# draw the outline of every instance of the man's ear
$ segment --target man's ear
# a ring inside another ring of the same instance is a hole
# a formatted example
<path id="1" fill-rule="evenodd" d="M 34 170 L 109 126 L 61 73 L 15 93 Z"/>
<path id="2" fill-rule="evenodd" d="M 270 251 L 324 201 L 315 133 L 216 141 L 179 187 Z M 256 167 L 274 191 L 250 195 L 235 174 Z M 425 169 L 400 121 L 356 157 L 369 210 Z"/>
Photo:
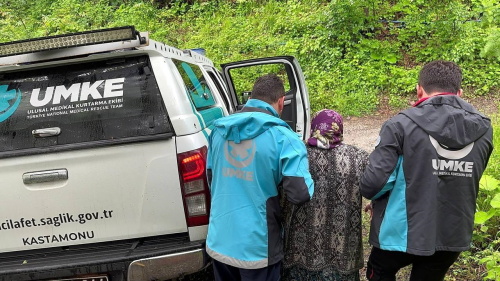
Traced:
<path id="1" fill-rule="evenodd" d="M 280 116 L 283 110 L 284 110 L 284 106 L 285 96 L 284 96 L 280 98 L 278 102 L 279 112 Z"/>
<path id="2" fill-rule="evenodd" d="M 461 89 L 457 92 L 457 96 L 461 97 L 463 93 L 463 90 Z"/>
<path id="3" fill-rule="evenodd" d="M 425 92 L 423 88 L 423 87 L 418 84 L 416 85 L 417 95 L 417 96 L 419 100 L 423 98 L 425 94 Z"/>

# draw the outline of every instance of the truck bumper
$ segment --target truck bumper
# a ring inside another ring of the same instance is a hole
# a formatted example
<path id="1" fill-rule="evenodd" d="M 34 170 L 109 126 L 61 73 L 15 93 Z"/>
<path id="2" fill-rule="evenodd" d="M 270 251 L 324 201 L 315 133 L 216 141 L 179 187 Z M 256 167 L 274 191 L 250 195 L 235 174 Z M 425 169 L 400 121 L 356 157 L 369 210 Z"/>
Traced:
<path id="1" fill-rule="evenodd" d="M 5 253 L 0 254 L 0 281 L 55 280 L 72 280 L 80 277 L 101 276 L 107 276 L 111 281 L 138 280 L 163 280 L 180 277 L 203 268 L 208 264 L 209 258 L 205 251 L 205 240 L 191 241 L 186 232 L 185 234 L 156 237 L 92 244 L 19 252 Z"/>
<path id="2" fill-rule="evenodd" d="M 128 280 L 131 281 L 154 280 L 163 280 L 176 278 L 188 274 L 194 273 L 204 268 L 206 264 L 206 255 L 203 248 L 191 251 L 178 253 L 156 257 L 136 260 L 131 263 L 128 269 Z"/>

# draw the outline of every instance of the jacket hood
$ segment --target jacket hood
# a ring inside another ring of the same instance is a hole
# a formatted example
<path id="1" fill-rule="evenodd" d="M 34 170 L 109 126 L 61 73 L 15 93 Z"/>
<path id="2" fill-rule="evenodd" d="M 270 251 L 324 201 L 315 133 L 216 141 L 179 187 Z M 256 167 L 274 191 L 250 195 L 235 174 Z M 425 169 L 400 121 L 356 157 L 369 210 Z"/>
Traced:
<path id="1" fill-rule="evenodd" d="M 428 99 L 417 106 L 406 110 L 400 113 L 408 117 L 426 132 L 441 144 L 453 149 L 460 149 L 475 141 L 481 137 L 487 132 L 491 125 L 491 120 L 479 112 L 471 105 L 456 95 L 448 95 L 446 96 L 435 96 Z"/>
<path id="2" fill-rule="evenodd" d="M 224 139 L 238 143 L 244 140 L 252 139 L 266 131 L 271 127 L 276 126 L 282 126 L 291 129 L 287 123 L 279 118 L 279 115 L 273 107 L 267 103 L 256 99 L 250 99 L 241 111 L 229 116 L 217 120 L 214 124 L 218 132 L 222 135 Z"/>

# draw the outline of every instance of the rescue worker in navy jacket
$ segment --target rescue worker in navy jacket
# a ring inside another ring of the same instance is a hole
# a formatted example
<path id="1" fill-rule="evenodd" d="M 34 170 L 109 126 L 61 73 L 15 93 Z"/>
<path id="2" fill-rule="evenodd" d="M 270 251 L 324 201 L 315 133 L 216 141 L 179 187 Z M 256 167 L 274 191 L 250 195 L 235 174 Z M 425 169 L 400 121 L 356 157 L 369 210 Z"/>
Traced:
<path id="1" fill-rule="evenodd" d="M 306 147 L 296 133 L 279 117 L 283 109 L 285 92 L 283 83 L 278 76 L 271 74 L 258 78 L 253 88 L 251 98 L 240 112 L 217 120 L 209 139 L 209 147 L 207 159 L 207 174 L 209 178 L 212 199 L 210 219 L 206 246 L 207 252 L 214 260 L 214 269 L 216 280 L 279 280 L 283 252 L 281 215 L 278 192 L 281 185 L 289 201 L 295 204 L 300 204 L 310 200 L 313 194 L 313 182 L 309 173 Z"/>
<path id="2" fill-rule="evenodd" d="M 448 269 L 455 261 L 461 252 L 470 248 L 479 182 L 493 149 L 491 121 L 461 98 L 462 71 L 455 63 L 446 61 L 434 61 L 425 65 L 420 72 L 417 90 L 419 101 L 411 108 L 401 112 L 383 125 L 376 148 L 370 156 L 370 162 L 362 178 L 360 186 L 361 194 L 372 201 L 373 213 L 370 232 L 370 243 L 373 247 L 368 263 L 366 275 L 369 280 L 396 280 L 395 276 L 400 268 L 413 264 L 410 280 L 443 280 Z"/>

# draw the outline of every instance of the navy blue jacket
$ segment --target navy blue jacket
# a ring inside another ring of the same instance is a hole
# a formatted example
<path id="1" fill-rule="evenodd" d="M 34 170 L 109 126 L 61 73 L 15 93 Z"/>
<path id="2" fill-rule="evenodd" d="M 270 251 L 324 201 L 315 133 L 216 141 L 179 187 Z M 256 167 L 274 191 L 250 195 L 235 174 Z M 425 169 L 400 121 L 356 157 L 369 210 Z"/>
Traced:
<path id="1" fill-rule="evenodd" d="M 432 255 L 436 251 L 463 251 L 469 249 L 473 230 L 474 217 L 480 180 L 493 149 L 491 121 L 465 101 L 454 95 L 432 97 L 415 107 L 404 111 L 386 122 L 381 129 L 379 142 L 374 151 L 370 156 L 370 162 L 362 178 L 360 188 L 361 194 L 372 201 L 374 212 L 370 232 L 370 243 L 374 246 L 385 250 L 406 252 L 412 254 L 426 256 Z"/>

